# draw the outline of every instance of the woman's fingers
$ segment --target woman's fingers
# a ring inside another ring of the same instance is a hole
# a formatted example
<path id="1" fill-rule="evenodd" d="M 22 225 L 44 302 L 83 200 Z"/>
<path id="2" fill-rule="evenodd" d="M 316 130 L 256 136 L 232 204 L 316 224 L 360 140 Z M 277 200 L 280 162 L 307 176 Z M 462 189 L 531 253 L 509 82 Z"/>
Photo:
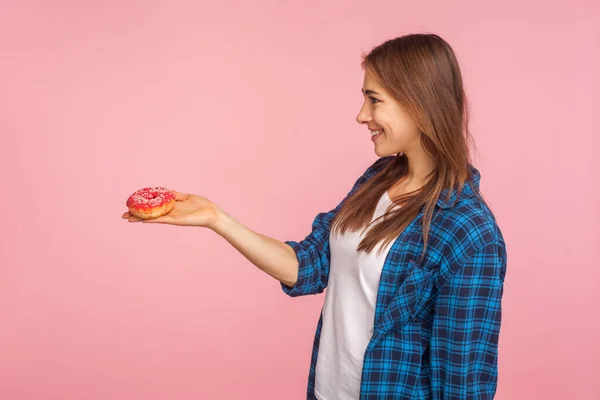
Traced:
<path id="1" fill-rule="evenodd" d="M 174 218 L 174 217 L 168 215 L 164 215 L 162 216 L 157 218 L 149 219 L 142 220 L 143 223 L 173 223 L 175 219 Z"/>
<path id="2" fill-rule="evenodd" d="M 125 212 L 122 216 L 123 219 L 128 219 L 128 222 L 137 222 L 141 221 L 141 219 L 132 215 L 130 212 Z"/>
<path id="3" fill-rule="evenodd" d="M 175 197 L 176 201 L 181 201 L 186 200 L 188 196 L 187 194 L 175 191 L 171 191 L 175 194 Z"/>

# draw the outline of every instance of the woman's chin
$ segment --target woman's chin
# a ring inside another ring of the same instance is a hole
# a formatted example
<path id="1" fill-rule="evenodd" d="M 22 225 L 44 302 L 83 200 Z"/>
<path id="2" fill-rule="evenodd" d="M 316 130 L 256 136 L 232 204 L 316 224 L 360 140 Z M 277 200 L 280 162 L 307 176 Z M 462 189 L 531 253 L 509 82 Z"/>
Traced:
<path id="1" fill-rule="evenodd" d="M 381 158 L 390 156 L 398 154 L 402 154 L 400 151 L 400 153 L 396 150 L 391 150 L 386 148 L 382 146 L 378 146 L 376 143 L 374 150 L 376 155 L 380 157 Z"/>

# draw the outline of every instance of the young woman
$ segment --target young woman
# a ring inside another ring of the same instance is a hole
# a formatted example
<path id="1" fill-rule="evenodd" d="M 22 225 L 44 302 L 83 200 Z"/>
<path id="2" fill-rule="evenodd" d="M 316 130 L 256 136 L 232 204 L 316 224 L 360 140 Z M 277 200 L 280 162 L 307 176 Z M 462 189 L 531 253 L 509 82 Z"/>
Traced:
<path id="1" fill-rule="evenodd" d="M 282 288 L 290 297 L 320 293 L 327 287 L 323 308 L 317 325 L 309 374 L 307 398 L 315 399 L 493 399 L 497 383 L 498 340 L 501 322 L 501 301 L 506 268 L 506 251 L 503 237 L 492 213 L 479 192 L 480 173 L 470 162 L 467 104 L 458 63 L 452 48 L 439 36 L 431 34 L 412 34 L 386 41 L 363 57 L 364 80 L 362 90 L 364 102 L 356 120 L 370 130 L 378 158 L 356 182 L 346 197 L 331 211 L 318 214 L 314 220 L 311 233 L 303 240 L 282 242 L 252 231 L 204 197 L 176 192 L 176 207 L 166 216 L 144 222 L 208 227 L 224 238 L 257 267 L 281 282 Z M 133 222 L 140 221 L 126 212 L 123 217 Z"/>

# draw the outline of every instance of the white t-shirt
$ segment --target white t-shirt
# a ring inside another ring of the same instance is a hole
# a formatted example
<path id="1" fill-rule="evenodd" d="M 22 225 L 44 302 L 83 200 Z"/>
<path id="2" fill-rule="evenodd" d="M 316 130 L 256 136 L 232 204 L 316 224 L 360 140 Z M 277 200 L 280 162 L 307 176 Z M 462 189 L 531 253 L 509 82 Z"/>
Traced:
<path id="1" fill-rule="evenodd" d="M 357 252 L 356 248 L 367 232 L 356 231 L 340 235 L 330 235 L 330 273 L 322 312 L 323 318 L 319 349 L 316 367 L 315 386 L 315 396 L 320 400 L 353 400 L 359 398 L 364 354 L 373 332 L 374 316 L 380 277 L 383 266 L 393 240 L 377 255 L 378 245 L 371 253 Z M 383 214 L 391 202 L 386 190 L 380 199 L 372 220 Z"/>

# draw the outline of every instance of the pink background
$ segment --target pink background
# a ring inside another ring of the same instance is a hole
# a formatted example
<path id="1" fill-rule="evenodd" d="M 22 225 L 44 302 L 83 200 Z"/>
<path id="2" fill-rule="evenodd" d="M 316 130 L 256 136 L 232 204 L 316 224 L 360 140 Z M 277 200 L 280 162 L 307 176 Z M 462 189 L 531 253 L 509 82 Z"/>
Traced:
<path id="1" fill-rule="evenodd" d="M 281 292 L 278 282 L 261 272 L 215 233 L 201 228 L 130 224 L 120 219 L 126 198 L 138 188 L 158 184 L 208 197 L 251 228 L 280 240 L 299 240 L 307 234 L 316 213 L 332 209 L 376 156 L 367 130 L 354 121 L 362 102 L 360 54 L 388 38 L 411 32 L 436 32 L 450 42 L 458 54 L 472 106 L 472 128 L 481 155 L 474 162 L 482 173 L 482 187 L 506 236 L 509 255 L 501 342 L 498 399 L 600 399 L 600 264 L 598 260 L 599 219 L 600 37 L 598 1 L 553 2 L 531 1 L 476 2 L 322 1 L 105 2 L 1 0 L 0 5 L 0 175 L 2 181 L 0 248 L 0 399 L 303 399 L 314 331 L 323 296 L 290 299 Z"/>

